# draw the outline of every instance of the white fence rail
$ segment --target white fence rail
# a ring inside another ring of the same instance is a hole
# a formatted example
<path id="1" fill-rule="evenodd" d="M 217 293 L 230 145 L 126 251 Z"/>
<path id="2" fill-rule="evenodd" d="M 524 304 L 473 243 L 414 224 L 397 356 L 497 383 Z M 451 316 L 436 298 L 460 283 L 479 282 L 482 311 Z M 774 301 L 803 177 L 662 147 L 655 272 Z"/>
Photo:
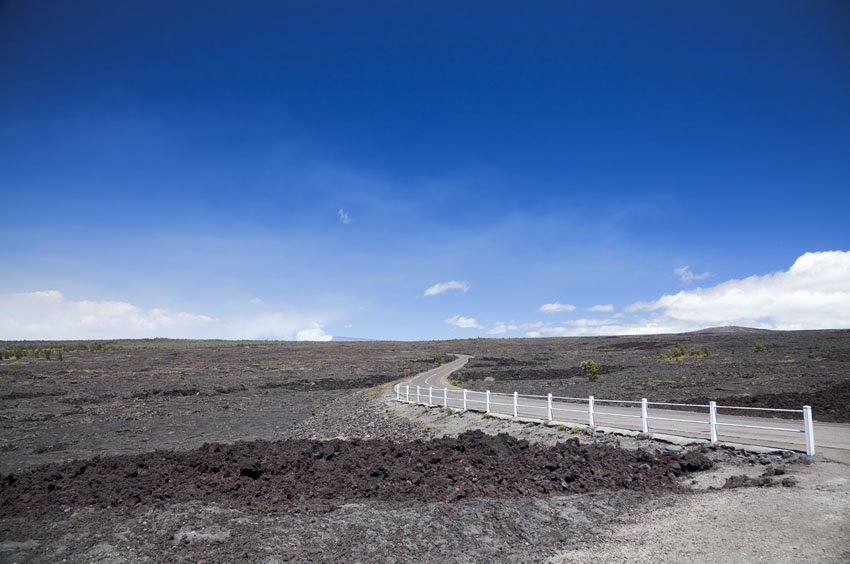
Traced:
<path id="1" fill-rule="evenodd" d="M 703 428 L 711 444 L 717 444 L 723 427 L 746 429 L 776 433 L 802 433 L 805 452 L 810 456 L 815 454 L 814 432 L 811 406 L 804 406 L 799 410 L 716 405 L 714 401 L 704 404 L 651 402 L 644 398 L 639 401 L 598 399 L 591 396 L 583 398 L 546 395 L 510 394 L 452 388 L 436 388 L 395 384 L 396 399 L 401 402 L 479 412 L 512 417 L 537 419 L 556 424 L 580 423 L 595 428 L 600 420 L 606 420 L 617 426 L 649 433 L 651 428 L 660 426 L 651 422 L 666 422 L 693 425 L 695 429 Z M 801 423 L 789 420 L 770 421 L 771 425 L 753 424 L 749 422 L 718 420 L 718 410 L 776 413 L 800 414 Z"/>

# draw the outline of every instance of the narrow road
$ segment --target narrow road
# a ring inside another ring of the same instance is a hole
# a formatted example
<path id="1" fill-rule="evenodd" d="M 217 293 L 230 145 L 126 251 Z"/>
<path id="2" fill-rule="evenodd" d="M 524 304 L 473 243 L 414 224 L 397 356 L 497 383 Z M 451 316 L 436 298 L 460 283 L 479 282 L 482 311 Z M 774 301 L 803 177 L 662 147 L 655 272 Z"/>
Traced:
<path id="1" fill-rule="evenodd" d="M 805 451 L 802 416 L 798 419 L 784 419 L 735 415 L 739 410 L 718 406 L 717 424 L 719 441 L 724 443 Z M 457 355 L 457 360 L 416 375 L 399 385 L 399 399 L 418 403 L 464 409 L 464 390 L 450 384 L 448 376 L 465 366 L 471 356 Z M 708 408 L 693 407 L 688 410 L 672 409 L 650 403 L 648 411 L 649 432 L 655 435 L 704 439 L 709 439 Z M 640 403 L 613 402 L 597 399 L 594 406 L 594 427 L 602 429 L 642 430 Z M 844 463 L 850 464 L 850 425 L 837 423 L 818 423 L 815 410 L 814 435 L 817 455 Z M 587 398 L 552 398 L 552 420 L 569 426 L 590 424 Z M 544 421 L 548 420 L 548 401 L 545 395 L 517 397 L 516 414 L 518 419 Z M 490 412 L 495 415 L 514 417 L 514 394 L 490 393 Z M 466 410 L 486 412 L 486 392 L 466 390 Z M 735 425 L 755 425 L 772 429 L 756 429 L 739 427 Z M 417 399 L 417 385 L 420 393 Z"/>

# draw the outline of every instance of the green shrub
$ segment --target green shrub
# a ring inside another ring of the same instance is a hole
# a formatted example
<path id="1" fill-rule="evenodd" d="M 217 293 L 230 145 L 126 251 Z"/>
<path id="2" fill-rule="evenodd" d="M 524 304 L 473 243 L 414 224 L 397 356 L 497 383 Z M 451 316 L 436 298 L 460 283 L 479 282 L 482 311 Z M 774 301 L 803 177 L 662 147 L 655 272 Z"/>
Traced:
<path id="1" fill-rule="evenodd" d="M 770 351 L 770 346 L 764 343 L 760 342 L 757 342 L 753 344 L 753 351 L 757 353 L 765 353 Z"/>
<path id="2" fill-rule="evenodd" d="M 691 347 L 687 349 L 680 345 L 678 345 L 672 349 L 669 354 L 665 354 L 662 350 L 657 353 L 658 358 L 662 360 L 678 360 L 689 357 L 690 358 L 707 358 L 711 356 L 709 349 L 706 346 L 701 349 L 697 347 Z"/>
<path id="3" fill-rule="evenodd" d="M 600 370 L 598 365 L 594 360 L 589 359 L 580 363 L 580 368 L 583 375 L 587 377 L 589 381 L 593 382 L 598 381 L 599 373 Z"/>

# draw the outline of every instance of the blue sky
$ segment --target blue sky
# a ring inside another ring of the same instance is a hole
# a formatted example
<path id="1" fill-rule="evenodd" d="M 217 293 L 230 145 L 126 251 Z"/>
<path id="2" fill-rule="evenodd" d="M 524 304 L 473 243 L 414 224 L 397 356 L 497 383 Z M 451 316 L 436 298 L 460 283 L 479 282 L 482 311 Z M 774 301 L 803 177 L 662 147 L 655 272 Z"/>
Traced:
<path id="1" fill-rule="evenodd" d="M 0 338 L 165 336 L 249 338 L 324 338 L 329 335 L 399 339 L 590 334 L 672 331 L 733 322 L 780 328 L 845 327 L 850 321 L 849 253 L 850 235 L 850 10 L 845 2 L 546 2 L 528 6 L 498 2 L 356 3 L 89 1 L 0 3 L 0 187 L 4 259 L 0 265 Z M 425 296 L 428 287 L 454 281 L 453 289 Z"/>

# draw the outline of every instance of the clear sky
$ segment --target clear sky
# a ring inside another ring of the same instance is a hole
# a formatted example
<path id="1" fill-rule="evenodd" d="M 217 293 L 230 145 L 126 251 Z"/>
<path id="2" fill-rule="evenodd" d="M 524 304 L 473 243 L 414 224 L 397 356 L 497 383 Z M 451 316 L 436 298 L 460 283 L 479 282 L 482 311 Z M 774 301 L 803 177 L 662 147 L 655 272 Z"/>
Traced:
<path id="1" fill-rule="evenodd" d="M 781 328 L 850 327 L 850 3 L 842 1 L 688 2 L 206 2 L 12 0 L 0 3 L 0 234 L 0 338 L 138 337 L 325 338 L 329 335 L 395 339 L 631 333 L 684 330 L 731 323 Z"/>

